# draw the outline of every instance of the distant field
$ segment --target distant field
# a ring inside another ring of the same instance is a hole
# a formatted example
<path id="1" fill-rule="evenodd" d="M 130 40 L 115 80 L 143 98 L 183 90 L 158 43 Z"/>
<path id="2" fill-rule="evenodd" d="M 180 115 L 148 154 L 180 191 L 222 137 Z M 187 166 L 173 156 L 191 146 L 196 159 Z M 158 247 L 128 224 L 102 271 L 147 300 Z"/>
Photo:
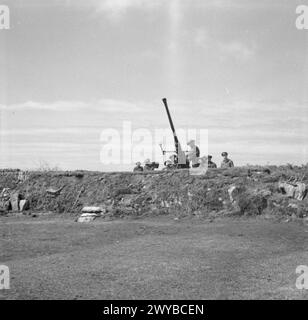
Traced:
<path id="1" fill-rule="evenodd" d="M 295 223 L 280 223 L 259 218 L 228 218 L 208 222 L 196 220 L 176 221 L 169 216 L 150 219 L 106 221 L 98 220 L 88 224 L 81 224 L 65 218 L 0 217 L 0 264 L 9 265 L 11 274 L 11 290 L 0 290 L 0 299 L 308 299 L 308 291 L 298 290 L 295 285 L 296 277 L 295 270 L 298 265 L 308 265 L 308 227 Z"/>

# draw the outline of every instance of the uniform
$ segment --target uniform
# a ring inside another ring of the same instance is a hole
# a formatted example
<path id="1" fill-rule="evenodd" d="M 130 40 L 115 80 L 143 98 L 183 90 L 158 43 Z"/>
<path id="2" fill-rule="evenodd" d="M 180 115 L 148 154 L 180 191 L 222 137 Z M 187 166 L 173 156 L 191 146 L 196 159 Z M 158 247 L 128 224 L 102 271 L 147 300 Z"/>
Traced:
<path id="1" fill-rule="evenodd" d="M 143 172 L 143 167 L 141 166 L 136 166 L 133 170 L 133 172 Z"/>
<path id="2" fill-rule="evenodd" d="M 223 160 L 221 164 L 221 168 L 227 168 L 234 167 L 233 161 L 227 158 Z"/>
<path id="3" fill-rule="evenodd" d="M 144 166 L 144 171 L 153 171 L 154 169 L 153 165 L 152 167 L 151 164 L 146 163 Z"/>
<path id="4" fill-rule="evenodd" d="M 208 168 L 217 168 L 217 165 L 213 162 L 210 160 L 208 162 Z"/>
<path id="5" fill-rule="evenodd" d="M 188 152 L 187 156 L 187 160 L 190 161 L 191 161 L 192 167 L 195 168 L 199 166 L 200 165 L 199 161 L 200 151 L 198 147 L 198 146 L 195 145 L 195 141 L 194 140 L 190 140 L 187 144 L 192 149 Z"/>

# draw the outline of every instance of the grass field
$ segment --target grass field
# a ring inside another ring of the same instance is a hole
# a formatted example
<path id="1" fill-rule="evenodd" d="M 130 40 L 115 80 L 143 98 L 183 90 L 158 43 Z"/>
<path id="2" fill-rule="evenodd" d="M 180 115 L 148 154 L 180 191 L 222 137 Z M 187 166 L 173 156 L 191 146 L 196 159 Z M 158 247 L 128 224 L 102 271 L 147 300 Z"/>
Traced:
<path id="1" fill-rule="evenodd" d="M 211 222 L 195 220 L 176 221 L 169 217 L 158 217 L 150 219 L 109 221 L 97 220 L 88 224 L 77 223 L 67 218 L 51 217 L 32 218 L 31 217 L 0 217 L 0 263 L 9 266 L 11 278 L 11 289 L 0 291 L 0 299 L 308 299 L 308 290 L 298 290 L 295 285 L 297 276 L 295 270 L 298 265 L 308 265 L 308 227 L 294 222 L 284 223 L 257 218 L 225 218 Z"/>

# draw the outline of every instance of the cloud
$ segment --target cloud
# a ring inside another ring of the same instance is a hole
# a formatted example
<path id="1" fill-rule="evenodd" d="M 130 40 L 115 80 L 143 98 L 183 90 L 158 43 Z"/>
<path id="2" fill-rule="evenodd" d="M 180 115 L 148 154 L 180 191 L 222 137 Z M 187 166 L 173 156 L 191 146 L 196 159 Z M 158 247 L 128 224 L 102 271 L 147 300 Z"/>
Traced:
<path id="1" fill-rule="evenodd" d="M 72 160 L 77 161 L 80 168 L 91 168 L 87 159 L 93 160 L 93 168 L 100 168 L 99 157 L 101 142 L 99 137 L 101 130 L 111 128 L 118 130 L 122 135 L 123 112 L 129 112 L 129 116 L 124 114 L 125 121 L 131 116 L 133 120 L 132 130 L 142 127 L 149 129 L 153 133 L 156 128 L 166 129 L 168 139 L 172 139 L 172 134 L 160 100 L 144 103 L 134 103 L 126 101 L 111 99 L 102 99 L 94 102 L 80 102 L 66 101 L 50 103 L 27 102 L 22 104 L 6 106 L 6 109 L 11 107 L 26 111 L 4 114 L 5 122 L 0 131 L 1 150 L 0 155 L 3 165 L 12 166 L 14 161 L 18 167 L 24 164 L 29 166 L 34 157 L 41 157 L 55 163 L 61 161 L 61 166 L 67 168 L 74 168 L 78 165 Z M 170 108 L 181 143 L 187 142 L 187 137 L 180 137 L 180 129 L 209 129 L 209 152 L 219 159 L 221 151 L 228 150 L 238 165 L 248 162 L 261 163 L 271 160 L 274 164 L 287 162 L 298 163 L 306 162 L 307 157 L 305 146 L 308 137 L 306 105 L 298 102 L 265 100 L 255 101 L 237 98 L 232 101 L 230 97 L 225 101 L 215 102 L 208 99 L 182 100 L 168 99 Z M 71 108 L 77 104 L 81 108 L 75 111 Z M 67 107 L 68 113 L 62 114 L 63 106 Z M 48 113 L 39 108 L 48 108 L 53 111 Z M 206 149 L 202 146 L 201 153 L 207 153 Z M 74 153 L 74 157 L 68 157 L 70 153 Z M 88 159 L 80 158 L 88 154 Z M 118 170 L 118 166 L 113 169 Z"/>
<path id="2" fill-rule="evenodd" d="M 68 128 L 36 128 L 28 127 L 30 128 L 22 129 L 4 129 L 0 130 L 0 136 L 29 136 L 34 135 L 32 136 L 47 135 L 83 135 L 86 133 L 98 133 L 100 132 L 100 128 L 94 128 L 88 127 L 82 128 L 72 128 L 74 127 Z"/>
<path id="3" fill-rule="evenodd" d="M 247 44 L 242 41 L 236 40 L 231 41 L 221 40 L 211 36 L 205 29 L 199 28 L 193 31 L 193 41 L 196 46 L 202 49 L 210 50 L 218 53 L 222 59 L 232 58 L 238 60 L 247 61 L 255 56 L 255 46 Z"/>
<path id="4" fill-rule="evenodd" d="M 130 113 L 134 113 L 142 111 L 142 108 L 140 104 L 128 102 L 128 101 L 115 100 L 111 99 L 101 99 L 95 104 L 95 108 L 97 108 L 105 112 L 111 112 L 115 113 L 119 112 Z"/>
<path id="5" fill-rule="evenodd" d="M 220 10 L 224 9 L 229 10 L 230 8 L 235 9 L 245 9 L 249 10 L 262 9 L 267 9 L 270 7 L 279 7 L 277 8 L 292 6 L 294 5 L 288 0 L 261 0 L 257 1 L 253 0 L 205 0 L 207 1 L 202 0 L 201 1 L 197 1 L 199 5 L 208 8 L 216 8 Z M 301 0 L 297 0 L 295 1 L 299 1 Z"/>
<path id="6" fill-rule="evenodd" d="M 64 111 L 83 108 L 87 107 L 87 104 L 83 102 L 77 101 L 58 101 L 49 103 L 45 103 L 32 101 L 27 101 L 27 102 L 15 104 L 5 105 L 0 105 L 0 110 L 3 111 L 9 111 L 30 110 L 47 110 L 60 111 Z"/>
<path id="7" fill-rule="evenodd" d="M 234 41 L 230 42 L 225 42 L 227 43 L 221 42 L 217 45 L 219 49 L 221 54 L 226 57 L 230 57 L 246 61 L 253 57 L 255 53 L 255 51 L 253 48 L 242 42 L 237 41 Z"/>
<path id="8" fill-rule="evenodd" d="M 181 6 L 185 7 L 188 4 L 198 8 L 217 8 L 221 10 L 226 9 L 227 10 L 231 8 L 236 9 L 253 9 L 262 8 L 260 9 L 268 8 L 268 6 L 275 6 L 287 5 L 287 1 L 282 2 L 281 0 L 272 0 L 270 4 L 268 0 L 260 0 L 257 2 L 254 0 L 206 0 L 195 0 L 192 5 L 189 0 L 168 0 L 170 1 L 162 0 L 89 0 L 88 2 L 95 7 L 96 11 L 101 12 L 107 13 L 116 16 L 120 16 L 126 13 L 130 9 L 142 9 L 149 10 L 163 5 L 170 6 Z M 76 1 L 72 1 L 66 0 L 69 5 L 76 3 Z"/>
<path id="9" fill-rule="evenodd" d="M 0 111 L 6 112 L 14 111 L 18 111 L 45 110 L 62 112 L 66 111 L 83 110 L 97 110 L 109 113 L 116 113 L 120 112 L 127 113 L 135 113 L 141 111 L 142 109 L 140 104 L 138 104 L 126 101 L 110 99 L 101 99 L 96 101 L 91 102 L 75 101 L 58 101 L 47 103 L 38 102 L 30 101 L 18 104 L 0 105 Z"/>
<path id="10" fill-rule="evenodd" d="M 150 0 L 152 1 L 146 0 L 91 0 L 91 2 L 94 6 L 96 11 L 99 12 L 107 13 L 111 18 L 119 18 L 123 16 L 129 9 L 152 9 L 155 7 L 162 5 L 164 2 L 161 0 Z"/>

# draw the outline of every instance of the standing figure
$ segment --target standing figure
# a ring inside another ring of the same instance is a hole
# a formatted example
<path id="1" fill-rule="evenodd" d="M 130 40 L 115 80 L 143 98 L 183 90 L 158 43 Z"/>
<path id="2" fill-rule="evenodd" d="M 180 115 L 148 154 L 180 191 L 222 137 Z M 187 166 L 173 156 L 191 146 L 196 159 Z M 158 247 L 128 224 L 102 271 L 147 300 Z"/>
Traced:
<path id="1" fill-rule="evenodd" d="M 228 153 L 226 152 L 222 152 L 221 156 L 223 157 L 223 160 L 221 164 L 221 168 L 227 168 L 234 167 L 233 161 L 232 160 L 228 158 Z"/>
<path id="2" fill-rule="evenodd" d="M 212 160 L 212 155 L 208 155 L 207 157 L 208 163 L 208 168 L 217 168 L 217 165 L 213 162 L 212 162 L 211 158 Z"/>
<path id="3" fill-rule="evenodd" d="M 133 170 L 133 172 L 143 172 L 143 167 L 142 167 L 140 162 L 138 162 L 137 161 L 136 166 Z"/>
<path id="4" fill-rule="evenodd" d="M 195 145 L 195 140 L 191 140 L 187 142 L 187 144 L 190 148 L 189 152 L 188 150 L 187 158 L 189 162 L 191 162 L 192 167 L 194 168 L 199 167 L 200 163 L 199 162 L 200 151 L 198 147 L 198 146 Z"/>

